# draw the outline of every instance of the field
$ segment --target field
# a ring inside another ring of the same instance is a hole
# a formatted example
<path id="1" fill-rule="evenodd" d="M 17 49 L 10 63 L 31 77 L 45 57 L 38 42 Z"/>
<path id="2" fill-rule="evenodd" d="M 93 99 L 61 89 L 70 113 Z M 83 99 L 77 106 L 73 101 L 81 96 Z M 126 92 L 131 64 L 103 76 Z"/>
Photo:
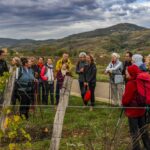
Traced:
<path id="1" fill-rule="evenodd" d="M 120 115 L 121 109 L 117 108 L 118 109 L 112 108 L 107 104 L 96 102 L 96 105 L 93 111 L 89 111 L 89 108 L 83 108 L 81 99 L 77 97 L 71 96 L 70 99 L 69 106 L 67 109 L 66 115 L 64 121 L 60 150 L 98 150 L 110 150 L 110 148 L 117 150 L 124 150 L 126 146 L 130 147 L 130 142 L 128 131 L 127 119 L 123 115 L 115 136 L 114 140 L 112 140 L 115 132 L 115 128 Z M 49 148 L 52 130 L 54 117 L 55 115 L 56 109 L 52 107 L 41 107 L 41 112 L 39 108 L 37 108 L 35 113 L 31 113 L 29 121 L 23 123 L 27 131 L 30 135 L 32 140 L 32 150 L 42 150 L 46 150 Z M 1 150 L 8 150 L 8 141 L 4 141 L 1 145 Z M 20 144 L 23 143 L 20 139 Z"/>

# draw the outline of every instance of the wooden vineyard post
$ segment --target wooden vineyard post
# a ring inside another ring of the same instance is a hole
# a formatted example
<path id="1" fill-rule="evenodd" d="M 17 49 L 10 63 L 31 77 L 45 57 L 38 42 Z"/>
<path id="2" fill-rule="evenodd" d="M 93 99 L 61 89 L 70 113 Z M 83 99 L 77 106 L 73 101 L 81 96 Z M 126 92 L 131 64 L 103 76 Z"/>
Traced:
<path id="1" fill-rule="evenodd" d="M 60 97 L 59 102 L 55 116 L 53 127 L 52 138 L 51 137 L 51 142 L 49 150 L 59 150 L 59 148 L 61 137 L 63 127 L 63 123 L 66 110 L 66 109 L 68 105 L 70 92 L 71 90 L 72 81 L 72 77 L 68 76 L 66 76 L 63 84 L 63 87 L 60 93 Z"/>
<path id="2" fill-rule="evenodd" d="M 4 93 L 3 100 L 4 98 L 2 109 L 8 107 L 6 106 L 10 106 L 12 97 L 13 95 L 14 86 L 15 82 L 15 70 L 14 72 L 13 67 L 11 67 L 10 70 L 10 74 L 11 74 L 9 78 L 5 88 Z M 0 120 L 1 125 L 1 129 L 4 131 L 5 130 L 4 125 L 5 117 L 6 117 L 4 113 L 2 113 Z"/>

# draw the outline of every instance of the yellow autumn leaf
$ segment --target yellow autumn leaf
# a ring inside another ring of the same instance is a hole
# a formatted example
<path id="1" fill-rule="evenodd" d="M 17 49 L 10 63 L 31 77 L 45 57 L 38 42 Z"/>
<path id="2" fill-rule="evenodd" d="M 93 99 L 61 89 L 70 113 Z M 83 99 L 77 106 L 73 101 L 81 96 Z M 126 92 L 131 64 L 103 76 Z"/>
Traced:
<path id="1" fill-rule="evenodd" d="M 6 114 L 10 114 L 11 110 L 9 108 L 6 112 Z"/>
<path id="2" fill-rule="evenodd" d="M 3 125 L 6 130 L 8 127 L 9 121 L 9 119 L 10 118 L 6 117 L 3 124 Z"/>
<path id="3" fill-rule="evenodd" d="M 16 144 L 12 143 L 10 144 L 9 145 L 9 150 L 16 150 Z"/>
<path id="4" fill-rule="evenodd" d="M 20 120 L 20 116 L 16 115 L 14 115 L 14 121 L 17 122 Z"/>

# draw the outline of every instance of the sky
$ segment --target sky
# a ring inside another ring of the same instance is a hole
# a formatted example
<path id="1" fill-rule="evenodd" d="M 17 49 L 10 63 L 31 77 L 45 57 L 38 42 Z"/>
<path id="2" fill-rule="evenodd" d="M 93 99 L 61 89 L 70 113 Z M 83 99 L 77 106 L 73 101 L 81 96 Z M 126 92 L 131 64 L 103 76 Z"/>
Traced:
<path id="1" fill-rule="evenodd" d="M 25 39 L 34 39 L 38 40 L 53 39 L 59 39 L 67 36 L 73 34 L 94 30 L 99 28 L 103 28 L 120 23 L 131 23 L 150 28 L 150 0 L 0 0 L 0 37 L 4 38 Z"/>

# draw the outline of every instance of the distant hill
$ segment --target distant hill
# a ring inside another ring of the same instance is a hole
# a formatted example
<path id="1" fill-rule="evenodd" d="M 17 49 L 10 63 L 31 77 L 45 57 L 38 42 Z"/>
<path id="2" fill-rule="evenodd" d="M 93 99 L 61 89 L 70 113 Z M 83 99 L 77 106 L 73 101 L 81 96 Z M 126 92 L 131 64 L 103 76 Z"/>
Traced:
<path id="1" fill-rule="evenodd" d="M 82 33 L 74 35 L 69 36 L 68 38 L 89 38 L 93 37 L 106 36 L 110 35 L 115 32 L 123 33 L 127 33 L 135 31 L 142 31 L 147 29 L 143 27 L 141 27 L 133 24 L 125 23 L 121 23 L 123 24 L 118 24 L 107 28 L 95 29 L 97 30 Z"/>
<path id="2" fill-rule="evenodd" d="M 106 52 L 117 51 L 121 51 L 126 49 L 139 50 L 145 50 L 150 51 L 150 29 L 127 23 L 121 23 L 123 24 L 119 24 L 106 28 L 97 29 L 93 31 L 76 34 L 57 40 L 50 39 L 48 40 L 39 41 L 27 39 L 20 40 L 12 39 L 8 39 L 0 38 L 0 48 L 5 47 L 6 47 L 13 50 L 28 50 L 32 50 L 38 54 L 49 53 L 49 55 L 52 51 L 52 53 L 57 54 L 61 51 L 66 50 L 71 51 L 71 53 L 75 55 L 78 51 L 84 50 L 89 51 L 95 53 Z"/>

